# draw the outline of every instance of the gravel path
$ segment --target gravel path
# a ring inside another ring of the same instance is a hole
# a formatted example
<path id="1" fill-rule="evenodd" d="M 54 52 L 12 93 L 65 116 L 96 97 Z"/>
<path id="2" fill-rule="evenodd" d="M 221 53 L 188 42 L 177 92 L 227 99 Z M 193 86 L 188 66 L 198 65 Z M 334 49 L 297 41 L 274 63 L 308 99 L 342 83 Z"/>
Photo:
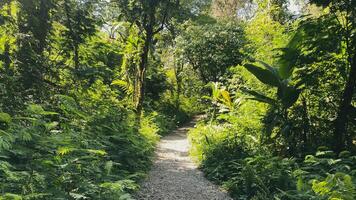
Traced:
<path id="1" fill-rule="evenodd" d="M 187 138 L 187 131 L 194 126 L 195 123 L 198 119 L 198 117 L 185 126 L 178 129 L 169 135 L 162 138 L 156 150 L 156 159 L 147 180 L 141 185 L 141 189 L 135 197 L 139 200 L 232 200 L 226 193 L 222 191 L 216 186 L 203 177 L 202 172 L 198 170 L 194 163 L 190 159 L 188 154 L 189 146 Z"/>

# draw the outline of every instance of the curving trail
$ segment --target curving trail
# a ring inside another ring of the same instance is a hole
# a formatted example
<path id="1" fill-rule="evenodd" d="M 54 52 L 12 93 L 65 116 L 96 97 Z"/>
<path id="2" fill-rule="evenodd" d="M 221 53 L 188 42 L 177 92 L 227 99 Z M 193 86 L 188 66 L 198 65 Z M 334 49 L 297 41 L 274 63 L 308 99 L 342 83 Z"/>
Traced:
<path id="1" fill-rule="evenodd" d="M 189 146 L 187 135 L 188 130 L 194 126 L 199 117 L 195 117 L 190 123 L 180 128 L 168 135 L 162 138 L 156 150 L 156 159 L 148 178 L 141 186 L 141 189 L 136 196 L 136 199 L 141 200 L 232 200 L 227 194 L 226 192 L 219 190 L 219 188 L 210 182 L 204 177 L 202 172 L 198 170 L 196 165 L 191 161 L 188 154 Z"/>

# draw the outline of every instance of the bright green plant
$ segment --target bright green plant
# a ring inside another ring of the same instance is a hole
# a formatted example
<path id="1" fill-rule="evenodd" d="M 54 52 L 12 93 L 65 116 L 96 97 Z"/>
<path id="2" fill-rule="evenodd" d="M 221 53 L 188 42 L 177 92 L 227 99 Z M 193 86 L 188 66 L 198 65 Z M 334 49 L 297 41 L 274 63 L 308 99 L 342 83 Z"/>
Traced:
<path id="1" fill-rule="evenodd" d="M 290 82 L 291 73 L 288 74 L 284 73 L 284 67 L 276 68 L 271 66 L 263 62 L 259 62 L 263 65 L 261 67 L 254 64 L 244 64 L 245 68 L 249 71 L 259 80 L 263 83 L 273 87 L 277 88 L 277 98 L 271 98 L 265 95 L 261 94 L 257 92 L 246 89 L 245 91 L 252 95 L 254 100 L 257 100 L 266 103 L 270 104 L 273 106 L 277 106 L 281 104 L 283 109 L 287 109 L 293 105 L 298 99 L 300 91 L 297 87 L 299 85 L 293 86 Z"/>
<path id="2" fill-rule="evenodd" d="M 266 103 L 270 105 L 270 109 L 264 119 L 266 130 L 265 128 L 266 136 L 265 141 L 269 141 L 277 136 L 282 136 L 286 141 L 289 148 L 289 152 L 293 151 L 295 148 L 291 137 L 291 133 L 293 126 L 289 119 L 288 109 L 298 100 L 301 91 L 302 90 L 298 89 L 298 84 L 295 85 L 291 84 L 290 78 L 292 74 L 288 74 L 282 73 L 285 71 L 283 66 L 278 69 L 273 67 L 265 63 L 260 61 L 261 67 L 254 64 L 244 64 L 245 68 L 255 76 L 259 80 L 263 83 L 277 89 L 276 97 L 273 98 L 259 92 L 246 88 L 242 88 L 243 91 L 251 95 L 252 97 L 251 99 Z"/>

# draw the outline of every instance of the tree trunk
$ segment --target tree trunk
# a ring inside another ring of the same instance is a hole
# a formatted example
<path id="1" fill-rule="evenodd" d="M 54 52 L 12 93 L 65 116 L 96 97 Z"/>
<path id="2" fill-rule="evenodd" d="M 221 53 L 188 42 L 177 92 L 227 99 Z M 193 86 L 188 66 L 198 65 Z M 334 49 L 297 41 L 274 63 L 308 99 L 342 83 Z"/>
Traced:
<path id="1" fill-rule="evenodd" d="M 176 100 L 175 105 L 176 103 L 176 109 L 179 110 L 180 106 L 180 101 L 181 87 L 179 82 L 177 82 L 177 93 Z"/>
<path id="2" fill-rule="evenodd" d="M 79 68 L 80 63 L 79 58 L 79 46 L 75 41 L 74 48 L 74 64 L 76 65 L 74 65 L 76 73 L 78 73 L 78 71 L 77 71 Z"/>
<path id="3" fill-rule="evenodd" d="M 10 75 L 10 66 L 11 62 L 10 57 L 10 46 L 8 42 L 9 41 L 6 41 L 5 46 L 4 54 L 5 58 L 4 59 L 5 68 L 7 75 Z"/>
<path id="4" fill-rule="evenodd" d="M 143 50 L 141 55 L 139 67 L 136 77 L 137 91 L 137 95 L 135 108 L 136 114 L 136 120 L 135 125 L 137 129 L 138 129 L 141 123 L 141 118 L 143 107 L 144 100 L 145 96 L 145 84 L 146 72 L 148 64 L 148 61 L 149 49 L 152 42 L 153 36 L 153 29 L 152 25 L 148 25 L 146 29 L 146 33 Z"/>
<path id="5" fill-rule="evenodd" d="M 350 72 L 345 87 L 339 107 L 335 124 L 334 140 L 335 144 L 334 145 L 334 149 L 337 153 L 341 151 L 346 147 L 347 133 L 349 108 L 350 108 L 352 100 L 354 93 L 356 82 L 356 54 L 355 52 L 350 62 L 351 66 Z"/>
<path id="6" fill-rule="evenodd" d="M 303 122 L 304 120 L 303 127 L 303 133 L 302 137 L 303 143 L 303 151 L 306 152 L 307 152 L 308 142 L 308 135 L 310 132 L 310 122 L 308 114 L 308 109 L 306 100 L 304 96 L 303 96 L 302 100 L 303 112 Z"/>
<path id="7" fill-rule="evenodd" d="M 177 110 L 179 110 L 180 106 L 180 97 L 181 91 L 182 85 L 181 87 L 182 81 L 182 76 L 181 78 L 180 74 L 183 68 L 183 63 L 179 63 L 177 64 L 182 66 L 177 66 L 177 68 L 175 70 L 175 74 L 177 86 L 177 92 L 176 90 L 177 95 L 176 98 L 176 102 L 175 102 Z"/>

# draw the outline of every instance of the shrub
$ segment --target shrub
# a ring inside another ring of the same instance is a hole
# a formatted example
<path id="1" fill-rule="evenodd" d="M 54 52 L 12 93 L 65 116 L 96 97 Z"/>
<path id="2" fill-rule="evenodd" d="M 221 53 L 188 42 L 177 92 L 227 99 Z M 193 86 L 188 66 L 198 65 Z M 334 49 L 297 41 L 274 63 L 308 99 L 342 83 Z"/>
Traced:
<path id="1" fill-rule="evenodd" d="M 192 144 L 190 154 L 200 166 L 207 178 L 222 186 L 229 191 L 232 197 L 239 200 L 251 199 L 256 200 L 268 200 L 270 199 L 287 200 L 348 200 L 355 199 L 356 163 L 356 157 L 345 151 L 336 156 L 333 152 L 321 147 L 315 155 L 307 155 L 305 159 L 299 160 L 292 158 L 284 158 L 277 156 L 273 156 L 269 151 L 258 146 L 257 141 L 250 138 L 253 136 L 238 134 L 236 133 L 244 129 L 241 127 L 237 127 L 227 124 L 219 125 L 200 123 L 197 127 L 189 132 L 189 138 Z"/>

